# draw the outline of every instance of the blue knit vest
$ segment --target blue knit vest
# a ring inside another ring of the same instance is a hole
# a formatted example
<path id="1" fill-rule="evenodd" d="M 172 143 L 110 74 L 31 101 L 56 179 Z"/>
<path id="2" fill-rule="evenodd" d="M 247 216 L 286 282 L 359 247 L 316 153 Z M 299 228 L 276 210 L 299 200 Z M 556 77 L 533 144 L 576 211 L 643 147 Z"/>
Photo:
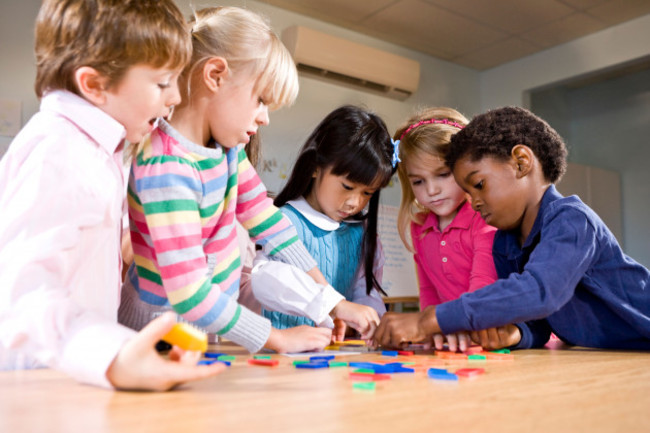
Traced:
<path id="1" fill-rule="evenodd" d="M 333 231 L 324 230 L 316 226 L 309 221 L 298 211 L 288 204 L 281 208 L 282 212 L 289 218 L 296 229 L 299 237 L 317 263 L 317 265 L 329 283 L 340 293 L 345 297 L 355 281 L 355 277 L 360 261 L 364 231 L 363 223 L 349 223 L 341 222 L 339 228 Z M 288 315 L 280 312 L 263 310 L 263 315 L 271 320 L 272 326 L 278 329 L 284 329 L 302 325 L 309 325 L 314 326 L 314 322 L 306 317 Z"/>

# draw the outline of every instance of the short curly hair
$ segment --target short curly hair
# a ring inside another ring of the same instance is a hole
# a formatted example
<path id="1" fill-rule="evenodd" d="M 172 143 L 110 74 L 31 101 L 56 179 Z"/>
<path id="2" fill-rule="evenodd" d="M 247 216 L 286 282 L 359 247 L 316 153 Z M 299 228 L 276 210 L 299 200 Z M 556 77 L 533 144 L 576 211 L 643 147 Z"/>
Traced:
<path id="1" fill-rule="evenodd" d="M 477 161 L 488 156 L 504 161 L 508 159 L 514 146 L 521 144 L 531 148 L 541 165 L 545 179 L 553 183 L 559 181 L 566 170 L 567 147 L 559 134 L 542 119 L 524 108 L 511 106 L 494 109 L 474 117 L 466 127 L 451 137 L 451 144 L 446 159 L 446 163 L 452 170 L 458 160 L 468 156 L 471 161 Z"/>

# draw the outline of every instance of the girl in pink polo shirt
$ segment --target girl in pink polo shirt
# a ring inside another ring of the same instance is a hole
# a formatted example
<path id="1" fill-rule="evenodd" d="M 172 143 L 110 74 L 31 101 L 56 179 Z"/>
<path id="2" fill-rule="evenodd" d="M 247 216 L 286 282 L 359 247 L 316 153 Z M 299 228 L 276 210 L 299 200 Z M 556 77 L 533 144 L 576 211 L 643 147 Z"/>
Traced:
<path id="1" fill-rule="evenodd" d="M 398 230 L 405 247 L 413 252 L 417 270 L 421 309 L 456 299 L 466 292 L 476 290 L 496 280 L 496 273 L 492 256 L 492 247 L 495 229 L 487 225 L 477 212 L 473 210 L 466 194 L 455 181 L 451 171 L 444 163 L 451 137 L 467 124 L 467 119 L 455 109 L 440 107 L 426 109 L 409 119 L 396 132 L 394 138 L 399 141 L 399 156 L 398 173 L 402 188 L 402 197 L 398 219 Z M 441 340 L 436 346 L 442 346 Z"/>

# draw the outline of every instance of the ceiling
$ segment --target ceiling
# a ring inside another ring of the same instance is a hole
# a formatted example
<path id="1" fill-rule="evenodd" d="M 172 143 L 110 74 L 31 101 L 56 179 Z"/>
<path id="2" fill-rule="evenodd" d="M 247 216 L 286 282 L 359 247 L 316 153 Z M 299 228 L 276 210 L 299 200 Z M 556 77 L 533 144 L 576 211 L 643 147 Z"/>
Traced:
<path id="1" fill-rule="evenodd" d="M 447 61 L 479 70 L 485 70 L 650 13 L 650 0 L 260 0 L 266 3 L 421 52 Z"/>

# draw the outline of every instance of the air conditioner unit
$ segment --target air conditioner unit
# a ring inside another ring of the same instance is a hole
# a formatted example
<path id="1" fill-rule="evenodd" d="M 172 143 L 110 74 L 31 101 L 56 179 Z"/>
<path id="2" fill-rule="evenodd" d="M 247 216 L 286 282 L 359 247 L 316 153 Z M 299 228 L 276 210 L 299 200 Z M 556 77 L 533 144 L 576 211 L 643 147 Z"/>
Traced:
<path id="1" fill-rule="evenodd" d="M 407 98 L 417 90 L 420 72 L 419 62 L 387 52 L 300 26 L 286 28 L 282 35 L 282 39 L 292 55 L 299 71 L 313 77 L 320 78 L 396 99 L 403 100 Z"/>

